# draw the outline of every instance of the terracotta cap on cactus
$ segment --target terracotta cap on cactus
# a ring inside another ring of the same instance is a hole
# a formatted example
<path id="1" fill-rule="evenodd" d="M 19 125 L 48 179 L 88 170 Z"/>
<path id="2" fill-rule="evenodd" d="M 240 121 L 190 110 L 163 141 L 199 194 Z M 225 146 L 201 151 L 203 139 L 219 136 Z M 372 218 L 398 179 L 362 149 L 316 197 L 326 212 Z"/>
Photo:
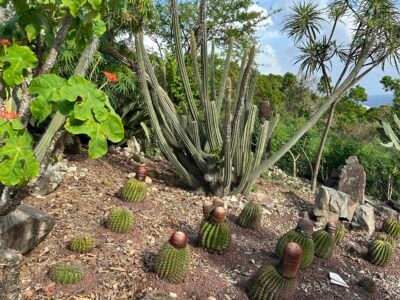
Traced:
<path id="1" fill-rule="evenodd" d="M 307 236 L 311 236 L 313 234 L 314 230 L 314 226 L 313 221 L 308 218 L 304 217 L 300 219 L 299 220 L 297 224 L 296 230 L 303 234 Z"/>
<path id="2" fill-rule="evenodd" d="M 143 163 L 142 163 L 135 168 L 136 178 L 137 179 L 142 181 L 145 180 L 146 176 L 147 176 L 148 172 L 147 166 Z"/>
<path id="3" fill-rule="evenodd" d="M 217 207 L 213 210 L 212 215 L 214 221 L 219 223 L 224 221 L 226 214 L 226 212 L 224 208 L 222 207 Z"/>
<path id="4" fill-rule="evenodd" d="M 223 200 L 219 198 L 215 198 L 213 201 L 213 206 L 216 207 L 224 207 L 224 203 L 225 204 Z"/>
<path id="5" fill-rule="evenodd" d="M 212 210 L 213 208 L 213 203 L 211 201 L 207 201 L 207 200 L 203 202 L 203 214 L 206 218 Z"/>
<path id="6" fill-rule="evenodd" d="M 291 279 L 295 278 L 299 269 L 301 261 L 302 252 L 303 252 L 301 247 L 299 244 L 292 242 L 288 242 L 290 243 L 287 243 L 284 249 L 283 254 L 277 267 L 277 271 L 284 277 L 290 279 Z"/>
<path id="7" fill-rule="evenodd" d="M 187 234 L 181 231 L 175 231 L 171 236 L 169 240 L 170 244 L 176 248 L 184 248 L 186 247 L 188 242 L 188 238 Z"/>
<path id="8" fill-rule="evenodd" d="M 332 221 L 328 222 L 325 228 L 325 230 L 329 233 L 333 235 L 335 235 L 337 228 L 337 223 Z"/>

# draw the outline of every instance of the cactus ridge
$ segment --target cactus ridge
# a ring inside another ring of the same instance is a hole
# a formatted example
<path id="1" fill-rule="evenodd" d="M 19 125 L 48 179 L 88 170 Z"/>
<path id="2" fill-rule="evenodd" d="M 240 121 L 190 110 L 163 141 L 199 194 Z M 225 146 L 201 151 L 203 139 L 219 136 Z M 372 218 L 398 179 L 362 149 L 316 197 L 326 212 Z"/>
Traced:
<path id="1" fill-rule="evenodd" d="M 64 285 L 69 284 L 74 284 L 80 281 L 83 275 L 82 271 L 81 270 L 78 266 L 75 266 L 61 263 L 53 266 L 50 273 L 50 276 L 53 282 Z"/>
<path id="2" fill-rule="evenodd" d="M 247 291 L 248 295 L 251 300 L 260 300 L 269 299 L 274 300 L 291 299 L 296 289 L 297 283 L 297 279 L 288 279 L 284 277 L 278 272 L 274 266 L 269 266 L 257 273 L 253 279 Z"/>
<path id="3" fill-rule="evenodd" d="M 400 222 L 394 219 L 386 219 L 384 223 L 382 229 L 383 231 L 391 236 L 396 239 L 399 239 L 400 237 Z"/>
<path id="4" fill-rule="evenodd" d="M 132 178 L 127 181 L 123 188 L 122 187 L 121 196 L 122 200 L 129 202 L 142 202 L 145 198 L 147 191 L 147 184 L 134 178 Z"/>
<path id="5" fill-rule="evenodd" d="M 344 240 L 345 235 L 346 231 L 345 227 L 343 223 L 340 223 L 337 228 L 335 235 L 335 242 L 338 243 Z"/>
<path id="6" fill-rule="evenodd" d="M 284 234 L 278 241 L 275 252 L 278 257 L 281 258 L 283 254 L 283 251 L 287 243 L 294 242 L 300 245 L 303 251 L 300 267 L 302 268 L 306 268 L 311 266 L 313 261 L 314 255 L 314 242 L 312 238 L 302 234 L 296 230 L 291 230 Z"/>
<path id="7" fill-rule="evenodd" d="M 383 266 L 387 264 L 393 255 L 395 247 L 395 243 L 393 239 L 389 236 L 382 235 L 378 237 L 378 238 L 371 242 L 368 248 L 368 257 L 371 263 L 376 265 L 379 266 Z"/>
<path id="8" fill-rule="evenodd" d="M 261 205 L 257 203 L 253 203 L 249 202 L 244 207 L 238 218 L 238 224 L 243 227 L 248 228 L 255 229 L 260 227 L 261 223 L 262 213 L 262 209 Z"/>
<path id="9" fill-rule="evenodd" d="M 222 253 L 229 247 L 231 239 L 231 234 L 229 226 L 226 222 L 214 222 L 210 220 L 205 220 L 202 224 L 200 231 L 200 243 L 203 248 L 211 252 L 215 252 Z"/>
<path id="10" fill-rule="evenodd" d="M 323 229 L 315 232 L 314 231 L 313 238 L 315 250 L 315 255 L 321 258 L 330 258 L 332 255 L 335 245 L 335 240 L 334 236 L 326 231 L 326 230 Z"/>
<path id="11" fill-rule="evenodd" d="M 111 231 L 118 233 L 126 233 L 132 228 L 134 219 L 133 213 L 128 209 L 124 208 L 120 208 L 118 207 L 111 210 L 108 220 L 108 227 L 109 227 Z"/>
<path id="12" fill-rule="evenodd" d="M 90 237 L 77 237 L 73 239 L 70 246 L 70 249 L 75 252 L 83 254 L 84 253 L 86 253 L 91 252 L 94 246 L 94 242 L 92 238 Z"/>
<path id="13" fill-rule="evenodd" d="M 186 273 L 189 265 L 190 259 L 190 248 L 187 246 L 184 248 L 179 249 L 174 247 L 167 241 L 162 247 L 156 259 L 155 266 L 155 270 L 157 274 L 161 279 L 174 283 L 179 283 L 183 282 Z"/>

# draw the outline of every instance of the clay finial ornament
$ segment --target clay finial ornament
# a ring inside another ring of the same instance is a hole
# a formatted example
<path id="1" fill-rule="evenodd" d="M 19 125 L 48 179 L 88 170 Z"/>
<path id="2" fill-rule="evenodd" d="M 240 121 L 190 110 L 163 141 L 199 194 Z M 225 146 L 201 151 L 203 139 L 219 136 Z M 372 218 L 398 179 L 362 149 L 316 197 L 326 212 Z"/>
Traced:
<path id="1" fill-rule="evenodd" d="M 302 253 L 302 249 L 300 245 L 296 243 L 292 242 L 290 242 L 285 246 L 284 250 L 283 255 L 277 267 L 278 272 L 284 277 L 290 279 L 296 278 L 297 273 L 299 269 L 301 260 Z"/>
<path id="2" fill-rule="evenodd" d="M 142 163 L 135 168 L 136 178 L 137 179 L 141 181 L 144 181 L 147 176 L 148 172 L 147 166 L 143 163 Z"/>
<path id="3" fill-rule="evenodd" d="M 171 236 L 169 240 L 169 241 L 171 245 L 178 249 L 181 249 L 186 247 L 188 242 L 188 238 L 187 234 L 181 231 L 175 231 Z"/>
<path id="4" fill-rule="evenodd" d="M 212 214 L 213 220 L 218 223 L 220 223 L 224 221 L 226 214 L 226 212 L 224 208 L 222 207 L 217 207 L 213 210 Z"/>

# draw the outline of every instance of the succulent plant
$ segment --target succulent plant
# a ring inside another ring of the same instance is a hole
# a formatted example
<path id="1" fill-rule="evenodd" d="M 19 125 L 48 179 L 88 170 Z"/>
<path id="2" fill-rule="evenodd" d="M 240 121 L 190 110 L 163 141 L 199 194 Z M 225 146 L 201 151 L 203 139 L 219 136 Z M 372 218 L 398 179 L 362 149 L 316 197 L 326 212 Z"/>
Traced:
<path id="1" fill-rule="evenodd" d="M 335 242 L 338 243 L 344 240 L 345 235 L 346 231 L 345 227 L 343 223 L 340 223 L 337 227 L 335 234 Z"/>
<path id="2" fill-rule="evenodd" d="M 177 283 L 183 282 L 186 273 L 189 265 L 190 259 L 190 249 L 187 245 L 188 239 L 185 233 L 180 231 L 176 231 L 171 235 L 170 240 L 163 245 L 156 259 L 155 266 L 155 270 L 157 274 L 160 278 L 170 282 Z"/>
<path id="3" fill-rule="evenodd" d="M 132 228 L 134 219 L 133 213 L 128 209 L 124 208 L 117 207 L 117 208 L 112 209 L 109 215 L 107 223 L 109 229 L 114 232 L 119 233 L 126 233 Z"/>
<path id="4" fill-rule="evenodd" d="M 147 185 L 144 181 L 140 181 L 134 178 L 130 178 L 123 187 L 121 192 L 121 196 L 122 200 L 129 202 L 142 202 L 145 198 L 147 191 Z"/>
<path id="5" fill-rule="evenodd" d="M 374 281 L 370 278 L 366 277 L 359 280 L 360 281 L 356 284 L 361 287 L 366 291 L 371 294 L 375 293 L 376 289 L 376 285 Z"/>
<path id="6" fill-rule="evenodd" d="M 65 285 L 68 284 L 74 284 L 80 281 L 83 275 L 82 271 L 81 270 L 78 266 L 61 263 L 54 265 L 51 270 L 50 275 L 51 279 L 56 283 Z"/>
<path id="7" fill-rule="evenodd" d="M 248 202 L 244 207 L 238 218 L 238 224 L 243 227 L 255 229 L 260 227 L 261 223 L 262 213 L 262 208 L 260 204 L 258 203 L 252 202 Z"/>
<path id="8" fill-rule="evenodd" d="M 86 253 L 91 252 L 94 246 L 94 240 L 90 237 L 77 237 L 72 240 L 70 247 L 71 250 L 78 253 Z"/>
<path id="9" fill-rule="evenodd" d="M 335 243 L 336 223 L 334 222 L 328 222 L 328 223 L 325 228 L 317 231 L 313 234 L 314 247 L 315 255 L 321 258 L 330 258 L 332 255 L 333 251 L 335 247 Z"/>
<path id="10" fill-rule="evenodd" d="M 383 225 L 382 230 L 383 231 L 391 236 L 396 239 L 400 238 L 400 221 L 393 219 L 386 219 Z"/>
<path id="11" fill-rule="evenodd" d="M 297 287 L 297 280 L 296 278 L 298 270 L 300 266 L 302 251 L 301 245 L 291 242 L 285 246 L 281 260 L 277 266 L 269 266 L 260 270 L 252 279 L 247 290 L 248 295 L 251 300 L 260 300 L 269 299 L 273 300 L 292 299 Z"/>
<path id="12" fill-rule="evenodd" d="M 302 255 L 300 267 L 305 268 L 311 266 L 314 256 L 314 242 L 312 238 L 313 230 L 314 226 L 311 220 L 307 218 L 301 218 L 298 223 L 296 229 L 291 230 L 283 235 L 278 241 L 276 248 L 276 254 L 278 257 L 282 257 L 284 249 L 287 243 L 292 242 L 299 244 L 302 248 L 303 253 Z"/>
<path id="13" fill-rule="evenodd" d="M 201 226 L 200 233 L 200 245 L 204 248 L 210 252 L 215 252 L 222 253 L 229 247 L 231 239 L 231 234 L 229 226 L 225 221 L 226 210 L 222 207 L 217 207 L 210 213 L 209 217 L 204 220 Z"/>
<path id="14" fill-rule="evenodd" d="M 136 178 L 137 180 L 144 181 L 147 176 L 148 172 L 147 166 L 143 163 L 142 163 L 135 168 Z"/>
<path id="15" fill-rule="evenodd" d="M 395 243 L 392 237 L 388 235 L 382 234 L 369 244 L 368 251 L 368 257 L 371 263 L 379 266 L 383 266 L 386 265 L 393 255 L 395 247 Z"/>

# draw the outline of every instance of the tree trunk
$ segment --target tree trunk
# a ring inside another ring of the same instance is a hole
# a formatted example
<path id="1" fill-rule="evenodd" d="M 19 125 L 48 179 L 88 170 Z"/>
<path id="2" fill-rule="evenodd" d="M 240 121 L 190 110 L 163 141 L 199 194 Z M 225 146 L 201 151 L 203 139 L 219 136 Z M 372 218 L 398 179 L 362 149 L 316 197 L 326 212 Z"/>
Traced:
<path id="1" fill-rule="evenodd" d="M 311 188 L 312 192 L 315 192 L 317 184 L 317 180 L 319 172 L 321 160 L 330 129 L 332 124 L 336 106 L 338 102 L 338 100 L 332 104 L 330 109 L 328 118 L 322 137 L 319 147 L 318 152 L 316 157 L 316 161 L 314 167 L 311 182 Z"/>

